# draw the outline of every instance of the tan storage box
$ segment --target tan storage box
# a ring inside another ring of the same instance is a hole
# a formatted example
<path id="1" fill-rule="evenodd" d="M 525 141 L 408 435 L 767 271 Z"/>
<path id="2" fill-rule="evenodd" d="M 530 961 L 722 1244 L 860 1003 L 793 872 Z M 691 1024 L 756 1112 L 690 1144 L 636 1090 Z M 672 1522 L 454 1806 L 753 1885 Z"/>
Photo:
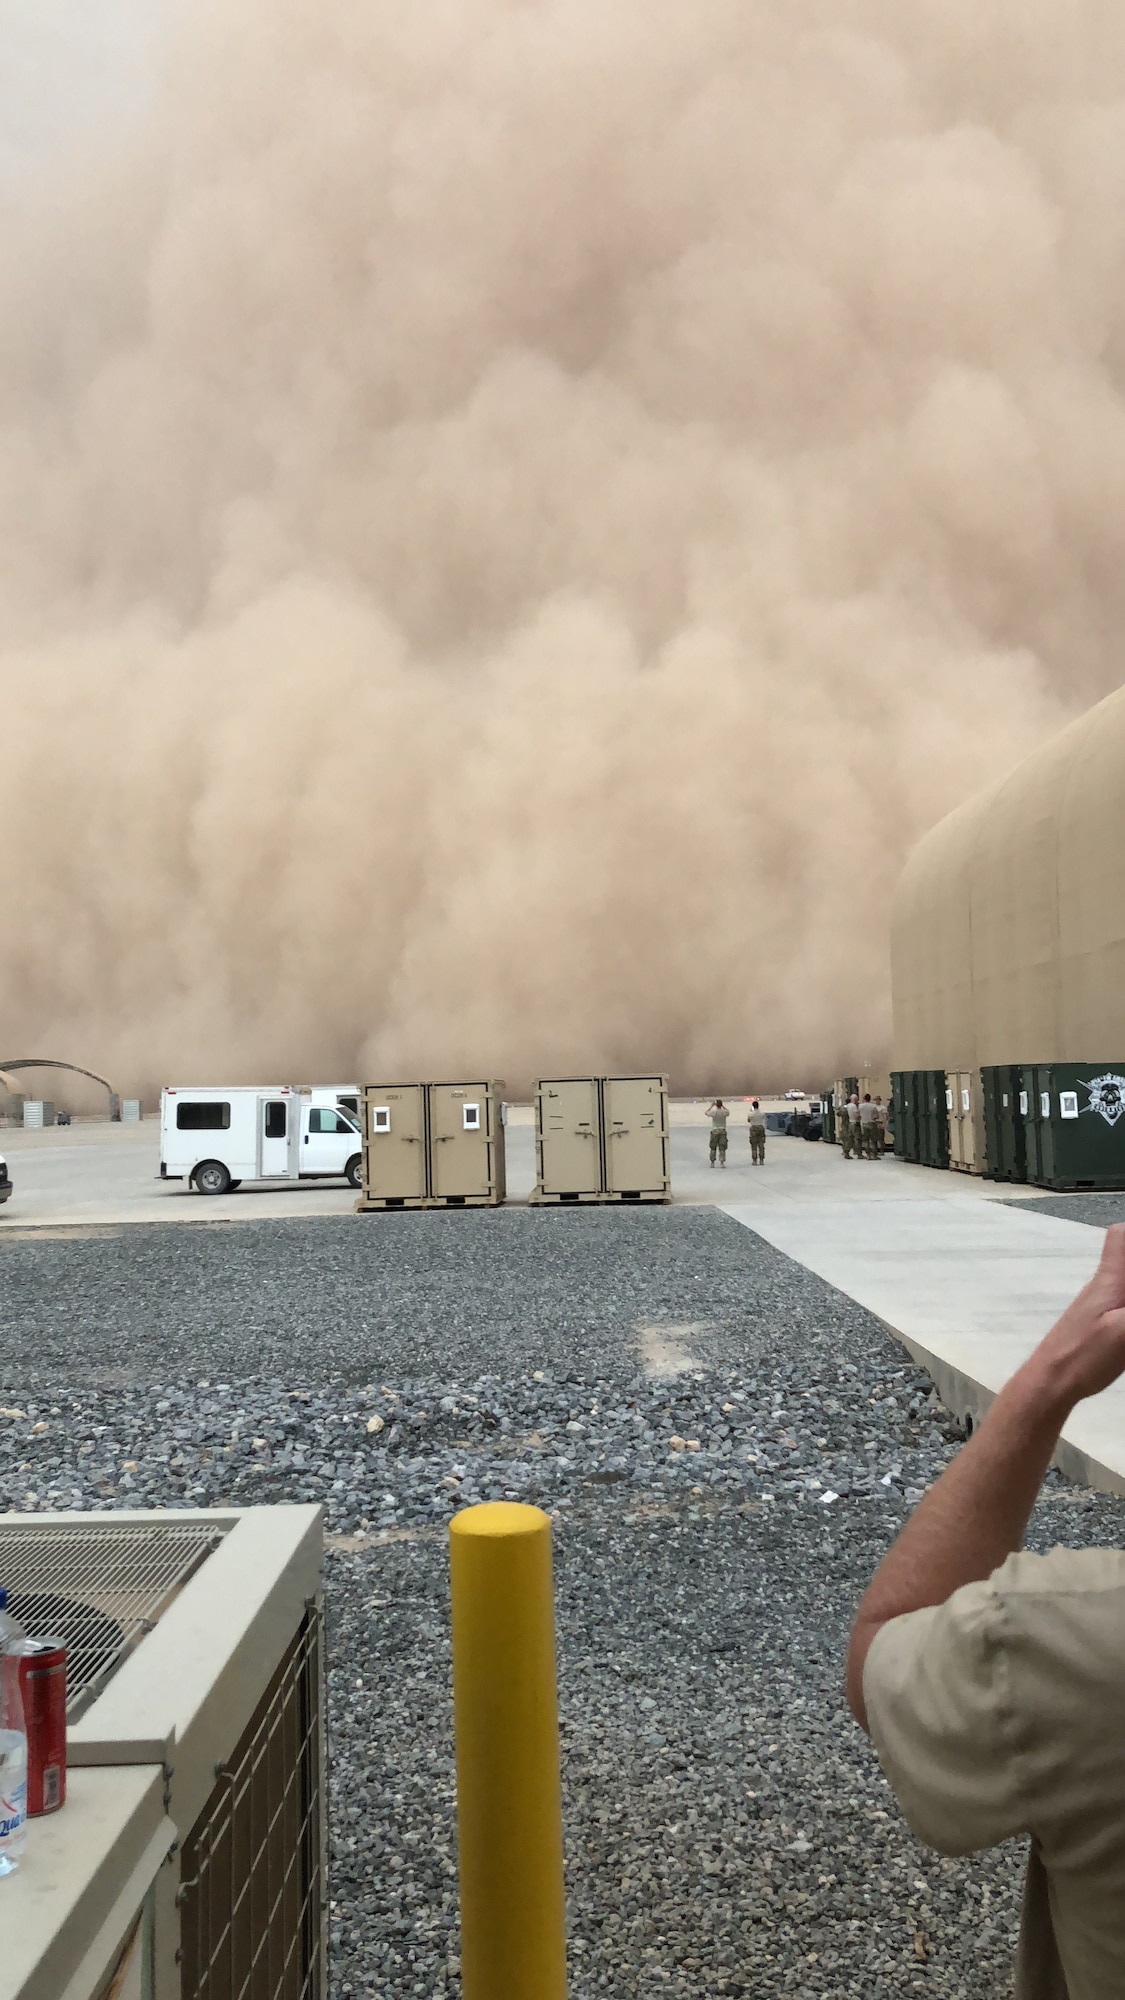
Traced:
<path id="1" fill-rule="evenodd" d="M 983 1097 L 980 1072 L 966 1069 L 947 1072 L 947 1097 L 950 1149 L 950 1169 L 979 1174 L 984 1172 Z"/>
<path id="2" fill-rule="evenodd" d="M 650 1077 L 541 1079 L 535 1087 L 537 1184 L 529 1199 L 533 1203 L 611 1201 L 668 1201 L 671 1197 L 666 1078 Z"/>
<path id="3" fill-rule="evenodd" d="M 961 1072 L 949 1070 L 946 1076 L 946 1101 L 949 1141 L 949 1169 L 955 1171 L 966 1171 L 962 1150 L 963 1142 L 963 1125 L 960 1084 Z"/>
<path id="4" fill-rule="evenodd" d="M 890 1102 L 892 1086 L 889 1073 L 868 1073 L 858 1079 L 858 1093 L 861 1103 L 865 1094 L 869 1093 L 874 1101 L 875 1096 L 880 1096 L 885 1104 Z"/>
<path id="5" fill-rule="evenodd" d="M 355 1206 L 359 1211 L 390 1208 L 502 1204 L 506 1193 L 504 1134 L 498 1085 L 482 1081 L 476 1083 L 365 1085 L 362 1092 L 363 1191 Z"/>
<path id="6" fill-rule="evenodd" d="M 595 1078 L 540 1080 L 535 1087 L 537 1183 L 531 1201 L 596 1201 L 604 1196 L 604 1179 L 600 1080 Z"/>
<path id="7" fill-rule="evenodd" d="M 429 1191 L 426 1134 L 426 1086 L 419 1084 L 371 1084 L 363 1086 L 361 1123 L 363 1148 L 362 1193 L 355 1207 L 424 1205 Z"/>
<path id="8" fill-rule="evenodd" d="M 612 1199 L 671 1199 L 666 1077 L 636 1076 L 603 1079 L 602 1094 L 606 1197 Z"/>
<path id="9" fill-rule="evenodd" d="M 430 1192 L 433 1202 L 443 1204 L 500 1205 L 506 1195 L 504 1133 L 499 1095 L 494 1084 L 484 1082 L 465 1084 L 433 1084 L 429 1085 Z"/>

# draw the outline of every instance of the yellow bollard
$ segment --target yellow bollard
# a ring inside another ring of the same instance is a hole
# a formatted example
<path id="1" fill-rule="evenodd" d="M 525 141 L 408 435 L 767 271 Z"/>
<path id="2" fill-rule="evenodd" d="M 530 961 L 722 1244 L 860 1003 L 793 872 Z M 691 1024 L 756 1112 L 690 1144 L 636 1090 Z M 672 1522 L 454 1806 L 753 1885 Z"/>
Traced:
<path id="1" fill-rule="evenodd" d="M 463 2000 L 566 2000 L 564 1887 L 550 1520 L 538 1507 L 500 1502 L 468 1507 L 452 1519 L 450 1533 L 454 1694 L 458 1798 Z"/>

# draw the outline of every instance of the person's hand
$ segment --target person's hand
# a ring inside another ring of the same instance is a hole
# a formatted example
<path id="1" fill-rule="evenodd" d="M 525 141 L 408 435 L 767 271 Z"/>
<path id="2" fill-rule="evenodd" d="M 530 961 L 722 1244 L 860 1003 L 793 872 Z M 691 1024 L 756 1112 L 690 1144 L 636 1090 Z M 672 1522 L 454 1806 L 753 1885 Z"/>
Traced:
<path id="1" fill-rule="evenodd" d="M 1125 1373 L 1125 1224 L 1115 1224 L 1107 1230 L 1098 1270 L 1040 1344 L 1029 1365 L 1041 1367 L 1056 1393 L 1070 1405 L 1100 1392 Z"/>

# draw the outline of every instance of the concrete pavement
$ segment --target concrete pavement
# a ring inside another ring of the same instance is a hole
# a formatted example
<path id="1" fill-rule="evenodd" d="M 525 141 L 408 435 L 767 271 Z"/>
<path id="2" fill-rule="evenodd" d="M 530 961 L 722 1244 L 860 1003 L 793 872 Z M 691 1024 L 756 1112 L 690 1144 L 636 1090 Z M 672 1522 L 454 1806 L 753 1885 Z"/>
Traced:
<path id="1" fill-rule="evenodd" d="M 92 1120 L 42 1131 L 0 1129 L 0 1152 L 7 1156 L 16 1192 L 0 1213 L 0 1228 L 106 1228 L 148 1222 L 235 1222 L 253 1219 L 351 1213 L 356 1196 L 343 1182 L 305 1182 L 255 1186 L 249 1183 L 225 1197 L 203 1198 L 183 1183 L 159 1180 L 159 1123 L 151 1118 L 137 1125 Z M 734 1101 L 726 1169 L 709 1168 L 708 1129 L 702 1102 L 673 1102 L 670 1121 L 674 1197 L 677 1201 L 726 1203 L 750 1199 L 801 1207 L 824 1197 L 848 1203 L 933 1199 L 938 1189 L 976 1201 L 999 1195 L 996 1185 L 887 1160 L 843 1162 L 837 1148 L 770 1135 L 765 1168 L 751 1168 L 743 1104 Z M 534 1138 L 531 1106 L 512 1105 L 506 1136 L 509 1199 L 525 1201 L 534 1184 Z"/>
<path id="2" fill-rule="evenodd" d="M 15 1192 L 0 1212 L 0 1241 L 14 1232 L 32 1229 L 100 1230 L 148 1222 L 232 1222 L 287 1215 L 302 1216 L 345 1213 L 354 1208 L 355 1192 L 343 1182 L 309 1182 L 242 1190 L 215 1199 L 199 1196 L 183 1182 L 163 1182 L 159 1179 L 160 1147 L 159 1122 L 154 1119 L 135 1126 L 96 1121 L 38 1132 L 0 1130 L 0 1152 L 6 1156 Z"/>
<path id="3" fill-rule="evenodd" d="M 725 1212 L 876 1315 L 930 1373 L 947 1408 L 975 1420 L 1091 1275 L 1100 1253 L 1101 1233 L 1085 1225 L 1014 1207 L 984 1192 L 990 1184 L 919 1168 L 932 1190 L 927 1196 L 901 1167 L 880 1185 L 873 1166 L 867 1190 L 851 1166 L 844 1169 L 848 1184 L 835 1199 L 810 1175 L 805 1201 L 761 1189 L 761 1198 L 724 1204 Z M 1105 1490 L 1125 1493 L 1125 1382 L 1120 1382 L 1077 1408 L 1064 1431 L 1056 1459 L 1070 1475 Z"/>

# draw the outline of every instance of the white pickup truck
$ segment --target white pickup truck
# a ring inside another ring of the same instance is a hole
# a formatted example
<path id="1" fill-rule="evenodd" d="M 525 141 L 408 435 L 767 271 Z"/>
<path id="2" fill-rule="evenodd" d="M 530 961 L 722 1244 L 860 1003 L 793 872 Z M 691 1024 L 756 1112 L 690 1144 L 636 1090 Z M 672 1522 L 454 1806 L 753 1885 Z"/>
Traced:
<path id="1" fill-rule="evenodd" d="M 360 1186 L 362 1146 L 358 1120 L 348 1104 L 359 1100 L 355 1087 L 239 1086 L 166 1088 L 161 1097 L 161 1179 L 186 1179 L 200 1194 L 222 1195 L 248 1181 L 273 1184 L 315 1178 L 346 1178 L 352 1186 Z"/>

